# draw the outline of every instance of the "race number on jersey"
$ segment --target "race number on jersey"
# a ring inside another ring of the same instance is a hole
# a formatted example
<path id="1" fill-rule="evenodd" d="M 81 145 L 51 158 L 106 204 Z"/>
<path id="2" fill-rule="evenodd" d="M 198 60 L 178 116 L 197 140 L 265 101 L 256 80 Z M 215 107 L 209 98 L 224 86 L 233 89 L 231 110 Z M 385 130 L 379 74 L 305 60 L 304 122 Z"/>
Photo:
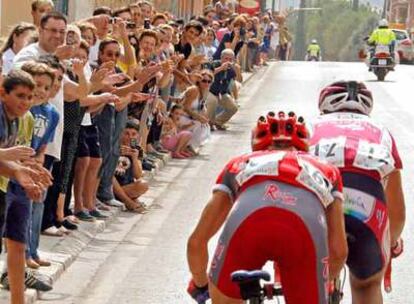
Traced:
<path id="1" fill-rule="evenodd" d="M 370 170 L 377 170 L 381 175 L 383 177 L 387 175 L 393 171 L 395 167 L 394 159 L 389 148 L 382 144 L 369 143 L 369 142 L 360 139 L 355 159 L 353 165 L 358 168 Z"/>
<path id="2" fill-rule="evenodd" d="M 338 167 L 345 167 L 345 154 L 346 140 L 347 140 L 345 136 L 339 136 L 341 137 L 322 139 L 315 145 L 310 148 L 310 153 L 317 156 L 326 161 Z"/>
<path id="3" fill-rule="evenodd" d="M 282 152 L 278 153 L 267 154 L 253 157 L 251 157 L 244 168 L 237 174 L 235 178 L 240 187 L 242 185 L 255 176 L 277 176 L 279 173 L 279 162 L 285 157 L 286 153 Z"/>
<path id="4" fill-rule="evenodd" d="M 325 208 L 335 200 L 332 194 L 333 186 L 327 177 L 317 168 L 309 162 L 298 156 L 298 164 L 302 169 L 296 179 L 298 182 L 311 191 L 318 197 Z"/>

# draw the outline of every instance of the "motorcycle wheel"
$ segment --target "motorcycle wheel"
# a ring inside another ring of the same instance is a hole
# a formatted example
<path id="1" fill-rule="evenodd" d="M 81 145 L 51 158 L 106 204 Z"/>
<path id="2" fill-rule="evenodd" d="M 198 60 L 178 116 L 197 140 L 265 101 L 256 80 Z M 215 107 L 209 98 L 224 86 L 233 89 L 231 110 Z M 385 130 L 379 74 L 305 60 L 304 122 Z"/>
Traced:
<path id="1" fill-rule="evenodd" d="M 380 68 L 382 69 L 377 69 L 375 75 L 376 73 L 378 81 L 384 81 L 385 79 L 385 77 L 387 73 L 386 69 L 384 69 Z"/>

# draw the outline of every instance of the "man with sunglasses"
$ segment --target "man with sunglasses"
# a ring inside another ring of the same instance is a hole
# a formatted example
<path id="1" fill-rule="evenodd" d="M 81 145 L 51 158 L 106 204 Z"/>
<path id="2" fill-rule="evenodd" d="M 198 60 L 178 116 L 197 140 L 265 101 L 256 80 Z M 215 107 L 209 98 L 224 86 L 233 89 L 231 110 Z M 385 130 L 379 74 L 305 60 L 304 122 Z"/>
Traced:
<path id="1" fill-rule="evenodd" d="M 119 103 L 105 105 L 101 112 L 94 117 L 94 121 L 98 127 L 103 161 L 99 176 L 99 186 L 97 194 L 97 198 L 102 202 L 109 206 L 118 207 L 125 205 L 116 200 L 113 192 L 112 181 L 119 157 L 119 153 L 120 139 L 122 131 L 126 124 L 128 111 L 127 109 L 129 102 L 141 102 L 145 100 L 129 93 L 142 91 L 144 85 L 158 73 L 161 69 L 161 65 L 156 65 L 143 70 L 137 76 L 135 81 L 131 82 L 130 78 L 122 72 L 120 68 L 116 65 L 118 59 L 121 55 L 120 45 L 117 40 L 111 39 L 106 39 L 100 43 L 98 59 L 98 65 L 101 66 L 110 64 L 113 66 L 114 80 L 114 84 L 109 86 L 104 87 L 101 91 L 96 93 L 109 92 L 120 97 Z"/>

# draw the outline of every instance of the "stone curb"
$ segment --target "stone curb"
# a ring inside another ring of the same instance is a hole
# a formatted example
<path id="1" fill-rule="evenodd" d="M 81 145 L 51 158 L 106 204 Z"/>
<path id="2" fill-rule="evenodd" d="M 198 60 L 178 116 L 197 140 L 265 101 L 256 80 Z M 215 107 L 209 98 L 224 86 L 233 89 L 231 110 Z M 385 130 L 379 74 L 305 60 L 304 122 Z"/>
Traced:
<path id="1" fill-rule="evenodd" d="M 98 233 L 102 233 L 117 217 L 122 211 L 121 208 L 111 208 L 113 209 L 105 213 L 110 216 L 105 221 L 101 220 L 90 223 L 84 221 L 79 225 L 80 229 L 71 233 L 53 246 L 48 248 L 48 252 L 41 252 L 41 256 L 50 261 L 53 265 L 49 267 L 42 267 L 41 271 L 37 271 L 35 275 L 47 281 L 53 285 L 58 279 L 70 266 L 87 245 L 93 240 Z M 155 169 L 150 172 L 144 170 L 144 179 L 149 182 L 156 176 L 159 171 L 166 166 L 171 159 L 171 155 L 166 155 L 163 160 L 157 160 Z M 40 293 L 32 289 L 27 289 L 25 293 L 25 304 L 33 304 L 39 299 Z M 0 289 L 0 303 L 9 303 L 10 299 L 10 293 Z M 249 82 L 258 71 L 251 73 L 243 73 L 243 84 Z M 156 197 L 147 199 L 150 206 L 156 199 Z M 141 216 L 137 215 L 137 223 Z"/>

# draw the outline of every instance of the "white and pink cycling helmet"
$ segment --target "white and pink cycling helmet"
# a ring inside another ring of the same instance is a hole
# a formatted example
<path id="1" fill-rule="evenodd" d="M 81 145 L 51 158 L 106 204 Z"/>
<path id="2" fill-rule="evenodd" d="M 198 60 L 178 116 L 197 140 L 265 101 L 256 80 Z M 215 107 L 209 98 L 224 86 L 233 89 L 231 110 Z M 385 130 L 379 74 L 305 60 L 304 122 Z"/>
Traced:
<path id="1" fill-rule="evenodd" d="M 326 87 L 321 91 L 319 101 L 319 108 L 322 113 L 330 113 L 344 110 L 357 111 L 368 116 L 371 112 L 373 107 L 373 99 L 371 91 L 367 89 L 364 83 L 355 81 L 338 81 Z"/>

